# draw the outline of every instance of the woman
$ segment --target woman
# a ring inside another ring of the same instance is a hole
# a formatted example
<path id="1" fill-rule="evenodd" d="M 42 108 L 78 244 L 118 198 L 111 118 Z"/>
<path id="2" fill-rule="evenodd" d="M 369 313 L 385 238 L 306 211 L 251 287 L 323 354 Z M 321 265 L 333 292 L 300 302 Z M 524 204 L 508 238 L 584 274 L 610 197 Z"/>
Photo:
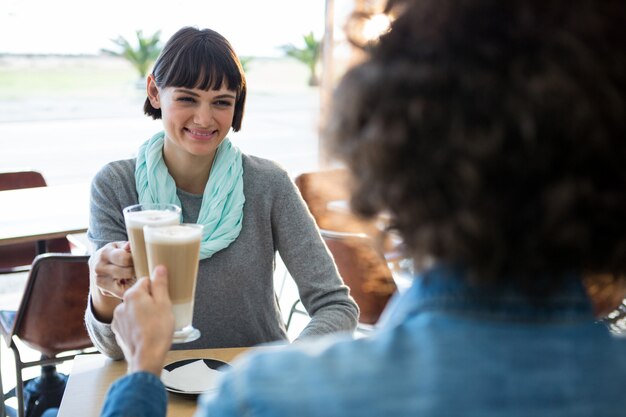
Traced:
<path id="1" fill-rule="evenodd" d="M 203 223 L 210 233 L 206 233 L 202 245 L 194 311 L 194 326 L 201 331 L 201 339 L 178 347 L 187 349 L 196 348 L 248 346 L 287 338 L 273 287 L 274 256 L 277 250 L 298 286 L 300 297 L 312 318 L 298 338 L 340 331 L 353 331 L 359 311 L 342 282 L 305 205 L 287 173 L 273 162 L 241 153 L 226 137 L 231 127 L 235 132 L 241 128 L 246 96 L 246 82 L 240 63 L 227 40 L 212 30 L 186 27 L 175 33 L 165 46 L 147 80 L 147 98 L 143 109 L 148 116 L 162 120 L 164 130 L 142 145 L 136 159 L 116 161 L 105 166 L 95 177 L 92 186 L 89 238 L 97 250 L 91 260 L 91 295 L 86 314 L 87 327 L 96 347 L 110 357 L 121 358 L 122 354 L 110 327 L 114 308 L 119 304 L 126 289 L 134 282 L 132 258 L 127 241 L 122 208 L 139 203 L 159 202 L 180 204 L 184 223 Z"/>

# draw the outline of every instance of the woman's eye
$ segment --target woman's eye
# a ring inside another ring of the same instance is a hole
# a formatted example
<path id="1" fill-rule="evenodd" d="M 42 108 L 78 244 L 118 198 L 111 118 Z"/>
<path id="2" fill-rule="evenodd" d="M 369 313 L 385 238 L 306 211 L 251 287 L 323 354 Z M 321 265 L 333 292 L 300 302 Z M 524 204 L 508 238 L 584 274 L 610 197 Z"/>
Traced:
<path id="1" fill-rule="evenodd" d="M 223 100 L 219 100 L 215 102 L 216 105 L 222 107 L 228 107 L 232 106 L 232 102 L 231 101 Z"/>
<path id="2" fill-rule="evenodd" d="M 195 99 L 191 97 L 180 97 L 175 100 L 182 102 L 195 102 Z"/>

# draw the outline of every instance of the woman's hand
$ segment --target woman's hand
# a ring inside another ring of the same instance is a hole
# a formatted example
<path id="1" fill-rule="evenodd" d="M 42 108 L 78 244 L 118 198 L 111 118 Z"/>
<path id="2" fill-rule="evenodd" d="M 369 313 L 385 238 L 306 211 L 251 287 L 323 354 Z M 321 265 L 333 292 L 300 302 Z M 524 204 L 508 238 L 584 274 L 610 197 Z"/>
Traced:
<path id="1" fill-rule="evenodd" d="M 171 346 L 174 329 L 174 318 L 168 292 L 167 273 L 165 267 L 159 266 L 154 270 L 152 278 L 144 277 L 125 293 L 123 298 L 124 302 L 118 305 L 115 310 L 112 325 L 118 343 L 122 349 L 128 364 L 128 372 L 147 371 L 159 376 L 164 365 L 165 357 Z"/>
<path id="2" fill-rule="evenodd" d="M 129 242 L 111 242 L 96 251 L 89 261 L 92 279 L 92 282 L 97 290 L 104 296 L 122 298 L 127 289 L 131 287 L 135 282 L 133 260 L 131 255 Z"/>
<path id="3" fill-rule="evenodd" d="M 129 242 L 112 242 L 107 244 L 94 253 L 89 260 L 90 274 L 90 290 L 93 308 L 93 312 L 97 319 L 104 322 L 111 322 L 114 308 L 120 303 L 125 292 L 135 283 L 133 259 L 131 255 Z"/>

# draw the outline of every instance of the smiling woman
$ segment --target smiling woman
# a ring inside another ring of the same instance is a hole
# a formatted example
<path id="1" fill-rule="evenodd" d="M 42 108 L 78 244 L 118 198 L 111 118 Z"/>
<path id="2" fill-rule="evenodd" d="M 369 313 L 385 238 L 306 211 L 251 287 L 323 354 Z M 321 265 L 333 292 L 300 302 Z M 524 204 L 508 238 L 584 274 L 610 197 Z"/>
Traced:
<path id="1" fill-rule="evenodd" d="M 167 162 L 169 171 L 176 181 L 178 188 L 193 194 L 203 194 L 217 150 L 232 126 L 235 132 L 241 128 L 247 88 L 242 68 L 228 41 L 216 32 L 208 30 L 203 31 L 202 42 L 198 42 L 198 29 L 186 28 L 180 30 L 165 47 L 148 78 L 148 97 L 144 105 L 144 112 L 154 119 L 162 119 L 165 132 L 163 147 L 163 158 Z"/>
<path id="2" fill-rule="evenodd" d="M 230 129 L 235 113 L 236 92 L 223 87 L 217 90 L 187 89 L 171 87 L 158 88 L 153 75 L 148 78 L 148 99 L 151 107 L 160 110 L 166 137 L 163 146 L 163 156 L 168 165 L 169 172 L 176 180 L 177 188 L 193 194 L 202 194 L 209 178 L 209 173 L 218 149 Z"/>
<path id="3" fill-rule="evenodd" d="M 161 55 L 155 65 L 149 81 L 149 95 L 144 105 L 144 112 L 155 120 L 162 117 L 160 108 L 154 105 L 157 89 L 170 86 L 181 87 L 193 90 L 196 97 L 200 94 L 200 90 L 224 90 L 221 95 L 231 92 L 235 99 L 232 126 L 234 131 L 238 131 L 241 127 L 247 89 L 245 78 L 241 65 L 229 42 L 215 31 L 206 31 L 205 43 L 192 42 L 197 35 L 197 30 L 187 28 L 181 30 L 164 48 Z"/>
<path id="4" fill-rule="evenodd" d="M 162 120 L 163 130 L 141 145 L 136 158 L 110 162 L 93 178 L 89 238 L 97 250 L 93 255 L 91 297 L 86 321 L 95 345 L 105 354 L 118 358 L 123 355 L 110 326 L 113 312 L 126 290 L 118 285 L 120 281 L 133 278 L 132 255 L 129 251 L 122 213 L 122 208 L 139 203 L 161 203 L 176 204 L 182 208 L 183 222 L 204 224 L 205 232 L 201 246 L 193 324 L 201 333 L 201 338 L 184 346 L 190 348 L 249 346 L 288 338 L 276 303 L 273 279 L 276 251 L 281 256 L 298 286 L 300 297 L 312 317 L 299 338 L 355 328 L 358 310 L 344 285 L 307 209 L 289 175 L 274 162 L 242 153 L 226 136 L 232 130 L 241 129 L 247 91 L 246 79 L 238 59 L 229 42 L 214 30 L 183 27 L 168 41 L 148 78 L 144 110 L 147 116 Z"/>

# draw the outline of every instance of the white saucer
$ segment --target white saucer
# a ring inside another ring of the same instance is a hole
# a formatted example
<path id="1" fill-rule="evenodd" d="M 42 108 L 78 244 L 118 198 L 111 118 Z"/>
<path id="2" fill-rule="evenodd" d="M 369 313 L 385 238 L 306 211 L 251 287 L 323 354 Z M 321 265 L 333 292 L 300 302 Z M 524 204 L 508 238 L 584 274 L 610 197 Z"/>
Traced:
<path id="1" fill-rule="evenodd" d="M 197 395 L 214 390 L 217 386 L 217 382 L 220 377 L 221 372 L 231 366 L 222 361 L 215 359 L 185 359 L 165 365 L 162 371 L 161 380 L 168 391 L 179 394 L 193 395 Z"/>

